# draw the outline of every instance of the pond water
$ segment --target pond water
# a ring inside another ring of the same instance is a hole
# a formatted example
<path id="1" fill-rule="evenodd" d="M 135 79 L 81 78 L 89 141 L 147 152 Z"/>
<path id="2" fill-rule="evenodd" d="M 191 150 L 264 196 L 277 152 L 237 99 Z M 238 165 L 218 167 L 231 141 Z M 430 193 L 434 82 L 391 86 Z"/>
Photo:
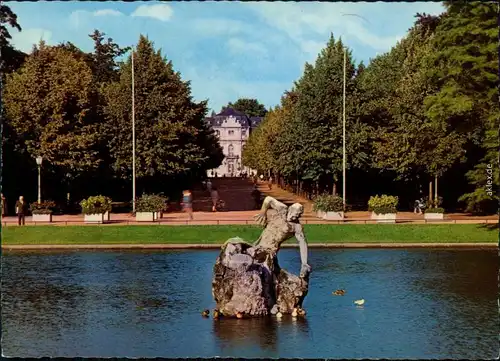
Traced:
<path id="1" fill-rule="evenodd" d="M 212 267 L 217 255 L 215 251 L 116 252 L 6 252 L 2 257 L 2 349 L 5 356 L 32 357 L 50 356 L 139 357 L 188 357 L 343 358 L 490 359 L 498 356 L 498 257 L 496 251 L 474 250 L 315 250 L 310 250 L 310 263 L 313 268 L 309 293 L 303 304 L 308 313 L 304 320 L 285 316 L 281 321 L 271 317 L 262 319 L 225 319 L 217 320 L 201 318 L 201 310 L 215 307 L 211 294 Z M 298 249 L 284 249 L 279 256 L 281 266 L 293 272 L 298 272 L 300 263 Z M 346 288 L 346 296 L 332 296 L 332 290 Z M 353 300 L 363 298 L 367 301 L 362 308 L 355 306 Z"/>

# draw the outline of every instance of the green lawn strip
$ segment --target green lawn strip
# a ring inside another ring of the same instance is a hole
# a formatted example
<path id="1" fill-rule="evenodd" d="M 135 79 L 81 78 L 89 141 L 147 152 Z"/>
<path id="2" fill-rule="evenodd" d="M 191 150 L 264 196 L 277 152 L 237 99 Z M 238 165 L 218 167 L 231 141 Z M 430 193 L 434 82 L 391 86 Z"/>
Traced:
<path id="1" fill-rule="evenodd" d="M 169 226 L 148 225 L 142 226 L 42 226 L 8 227 L 2 228 L 2 242 L 9 245 L 58 244 L 189 244 L 205 244 L 222 243 L 232 237 L 240 237 L 247 241 L 253 241 L 257 239 L 262 229 L 256 226 L 245 225 Z M 475 224 L 451 224 L 449 225 L 304 225 L 305 231 L 309 243 L 402 242 L 418 242 L 422 243 L 437 242 L 498 242 L 498 228 Z M 293 239 L 287 243 L 294 243 Z"/>

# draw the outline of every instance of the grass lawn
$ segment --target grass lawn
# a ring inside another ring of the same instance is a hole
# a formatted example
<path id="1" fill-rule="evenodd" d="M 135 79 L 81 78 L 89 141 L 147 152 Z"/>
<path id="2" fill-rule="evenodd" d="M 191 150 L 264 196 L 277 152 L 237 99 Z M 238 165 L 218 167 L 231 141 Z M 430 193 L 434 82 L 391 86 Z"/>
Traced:
<path id="1" fill-rule="evenodd" d="M 247 225 L 167 226 L 151 225 L 135 226 L 44 226 L 4 227 L 1 231 L 3 244 L 15 245 L 52 244 L 174 244 L 191 244 L 198 243 L 202 244 L 223 243 L 229 238 L 238 236 L 247 241 L 253 241 L 257 239 L 261 231 L 260 227 Z M 498 226 L 471 224 L 430 225 L 304 225 L 305 231 L 309 243 L 350 243 L 361 242 L 365 243 L 374 242 L 378 243 L 387 242 L 458 242 L 498 242 Z"/>

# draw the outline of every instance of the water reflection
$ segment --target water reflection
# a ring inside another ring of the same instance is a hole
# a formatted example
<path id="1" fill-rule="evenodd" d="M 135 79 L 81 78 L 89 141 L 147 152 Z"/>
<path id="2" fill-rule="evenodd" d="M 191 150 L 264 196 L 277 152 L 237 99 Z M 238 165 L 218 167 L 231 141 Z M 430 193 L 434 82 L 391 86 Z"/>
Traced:
<path id="1" fill-rule="evenodd" d="M 274 352 L 278 352 L 279 338 L 285 334 L 292 335 L 299 338 L 303 337 L 308 338 L 309 327 L 307 319 L 302 317 L 300 318 L 284 317 L 280 319 L 270 316 L 269 317 L 245 319 L 227 319 L 214 320 L 213 325 L 213 333 L 217 338 L 219 347 L 223 350 L 234 348 L 239 348 L 243 345 L 253 344 L 258 347 Z"/>
<path id="2" fill-rule="evenodd" d="M 304 306 L 308 313 L 305 319 L 284 316 L 281 320 L 271 317 L 256 319 L 206 319 L 200 316 L 201 310 L 214 307 L 211 291 L 211 272 L 218 251 L 118 252 L 6 252 L 2 259 L 2 346 L 4 354 L 11 356 L 38 357 L 42 356 L 147 357 L 184 357 L 335 358 L 462 358 L 485 359 L 496 357 L 498 348 L 498 257 L 495 251 L 409 250 L 311 250 L 310 259 L 315 271 Z M 279 255 L 282 266 L 295 272 L 300 261 L 296 250 L 285 250 Z M 332 296 L 332 290 L 346 289 L 346 296 Z M 367 301 L 362 308 L 356 307 L 353 300 L 363 298 Z"/>

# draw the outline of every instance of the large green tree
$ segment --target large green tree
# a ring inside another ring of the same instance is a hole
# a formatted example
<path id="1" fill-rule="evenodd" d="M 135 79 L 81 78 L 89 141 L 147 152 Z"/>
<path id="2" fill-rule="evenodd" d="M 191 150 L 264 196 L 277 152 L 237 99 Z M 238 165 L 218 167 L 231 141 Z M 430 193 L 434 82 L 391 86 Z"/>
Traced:
<path id="1" fill-rule="evenodd" d="M 492 2 L 445 2 L 446 12 L 437 28 L 432 50 L 425 59 L 428 81 L 436 85 L 436 92 L 425 99 L 426 115 L 436 124 L 440 124 L 459 136 L 459 140 L 468 157 L 475 163 L 473 168 L 467 175 L 474 189 L 461 198 L 466 201 L 469 210 L 476 211 L 487 208 L 493 209 L 497 201 L 496 192 L 488 192 L 488 179 L 487 170 L 488 164 L 498 170 L 498 131 L 500 115 L 498 107 L 498 18 L 499 14 L 498 5 Z M 495 170 L 492 187 L 498 188 L 498 171 Z"/>
<path id="2" fill-rule="evenodd" d="M 204 121 L 207 108 L 205 101 L 197 103 L 192 100 L 189 83 L 182 80 L 180 74 L 174 71 L 172 63 L 164 58 L 159 50 L 155 50 L 151 41 L 141 35 L 134 54 L 135 94 L 136 171 L 137 177 L 142 178 L 180 175 L 200 171 L 218 166 L 222 159 L 222 153 L 215 137 Z M 105 108 L 107 133 L 114 135 L 108 139 L 109 152 L 113 160 L 114 170 L 126 179 L 130 177 L 132 165 L 132 109 L 131 105 L 132 95 L 132 63 L 130 58 L 121 65 L 119 82 L 110 83 L 106 90 L 106 104 Z"/>
<path id="3" fill-rule="evenodd" d="M 46 46 L 42 41 L 34 50 L 23 66 L 16 72 L 8 76 L 4 91 L 4 104 L 9 121 L 9 125 L 14 131 L 23 147 L 31 157 L 41 156 L 53 166 L 78 173 L 97 167 L 100 161 L 96 147 L 99 141 L 99 130 L 95 115 L 96 89 L 92 81 L 92 72 L 88 65 L 81 59 L 76 58 L 73 53 L 57 47 Z"/>
<path id="4" fill-rule="evenodd" d="M 0 62 L 0 73 L 2 74 L 11 73 L 19 68 L 25 60 L 26 54 L 14 48 L 10 43 L 12 37 L 7 26 L 18 31 L 23 31 L 17 20 L 17 16 L 10 8 L 10 7 L 4 4 L 0 4 L 0 55 L 1 53 Z"/>
<path id="5" fill-rule="evenodd" d="M 267 111 L 264 105 L 260 103 L 257 99 L 247 98 L 240 98 L 234 103 L 230 103 L 226 106 L 222 108 L 232 108 L 239 111 L 244 113 L 248 116 L 253 117 L 262 117 L 266 115 Z"/>

